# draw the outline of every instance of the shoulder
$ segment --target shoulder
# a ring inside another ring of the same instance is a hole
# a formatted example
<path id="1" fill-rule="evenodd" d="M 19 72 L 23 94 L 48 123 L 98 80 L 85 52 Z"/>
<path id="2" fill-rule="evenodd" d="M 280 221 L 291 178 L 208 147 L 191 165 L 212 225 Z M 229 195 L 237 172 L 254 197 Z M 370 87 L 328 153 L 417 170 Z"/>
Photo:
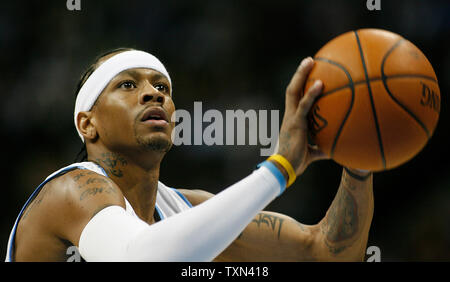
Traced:
<path id="1" fill-rule="evenodd" d="M 84 227 L 95 214 L 104 208 L 111 205 L 118 205 L 125 208 L 125 201 L 122 193 L 119 187 L 110 179 L 91 170 L 78 168 L 69 171 L 51 180 L 42 187 L 42 189 L 27 209 L 30 214 L 37 223 L 46 228 L 46 232 L 52 233 L 61 238 L 67 240 L 77 243 L 79 235 Z"/>
<path id="2" fill-rule="evenodd" d="M 211 193 L 203 190 L 197 189 L 176 189 L 181 193 L 182 193 L 193 206 L 195 206 L 213 197 L 215 195 Z"/>
<path id="3" fill-rule="evenodd" d="M 56 201 L 65 205 L 60 208 L 69 207 L 71 208 L 65 209 L 68 213 L 82 216 L 83 217 L 91 217 L 108 205 L 118 205 L 125 208 L 125 202 L 124 197 L 119 187 L 109 178 L 90 170 L 84 169 L 74 169 L 55 179 L 50 183 L 57 197 Z"/>
<path id="4" fill-rule="evenodd" d="M 65 199 L 78 201 L 81 202 L 90 198 L 88 196 L 104 195 L 117 196 L 117 198 L 123 198 L 120 188 L 109 178 L 88 169 L 74 169 L 55 179 L 50 182 L 52 186 L 60 192 Z"/>
<path id="5" fill-rule="evenodd" d="M 51 174 L 52 178 L 43 184 L 39 191 L 29 203 L 23 213 L 18 224 L 15 236 L 15 259 L 19 261 L 26 260 L 36 261 L 41 260 L 59 260 L 65 253 L 67 245 L 77 245 L 81 233 L 84 227 L 97 212 L 109 205 L 120 205 L 125 207 L 124 198 L 119 188 L 107 177 L 86 169 L 75 169 L 66 171 L 61 174 Z"/>

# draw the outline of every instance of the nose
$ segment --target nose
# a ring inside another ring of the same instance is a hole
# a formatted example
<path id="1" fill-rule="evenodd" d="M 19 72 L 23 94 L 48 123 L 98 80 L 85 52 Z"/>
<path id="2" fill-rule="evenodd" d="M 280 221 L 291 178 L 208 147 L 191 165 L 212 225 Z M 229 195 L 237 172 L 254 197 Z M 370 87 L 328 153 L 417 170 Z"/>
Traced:
<path id="1" fill-rule="evenodd" d="M 148 84 L 140 95 L 139 99 L 139 103 L 143 105 L 147 103 L 152 102 L 160 104 L 164 104 L 165 100 L 165 96 L 151 85 L 149 84 Z"/>

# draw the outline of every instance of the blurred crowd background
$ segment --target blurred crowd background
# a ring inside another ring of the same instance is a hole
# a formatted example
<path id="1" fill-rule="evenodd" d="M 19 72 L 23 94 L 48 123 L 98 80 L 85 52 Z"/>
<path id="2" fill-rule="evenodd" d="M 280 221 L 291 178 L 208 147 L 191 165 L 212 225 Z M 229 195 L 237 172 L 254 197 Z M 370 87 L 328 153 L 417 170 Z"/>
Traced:
<path id="1" fill-rule="evenodd" d="M 166 65 L 174 83 L 174 100 L 177 108 L 193 111 L 194 100 L 203 102 L 203 110 L 250 109 L 280 110 L 280 123 L 284 108 L 284 90 L 301 59 L 314 54 L 323 44 L 341 33 L 360 28 L 371 27 L 387 29 L 404 36 L 421 49 L 435 67 L 441 91 L 441 115 L 436 131 L 426 147 L 411 161 L 396 169 L 374 174 L 375 211 L 368 244 L 381 248 L 381 261 L 450 261 L 450 135 L 447 93 L 450 86 L 450 1 L 381 0 L 381 11 L 367 11 L 366 0 L 228 1 L 137 1 L 81 1 L 81 11 L 68 11 L 65 0 L 53 1 L 5 1 L 0 8 L 0 83 L 1 87 L 0 120 L 3 141 L 2 178 L 2 197 L 0 229 L 0 251 L 5 255 L 8 237 L 16 217 L 29 195 L 50 173 L 73 162 L 82 144 L 73 126 L 74 91 L 81 74 L 98 54 L 117 47 L 132 47 L 152 52 Z M 216 193 L 246 176 L 264 159 L 259 153 L 260 146 L 202 146 L 175 146 L 163 161 L 160 180 L 170 186 L 180 188 L 197 188 Z M 284 195 L 271 203 L 267 210 L 284 213 L 306 224 L 315 224 L 324 216 L 336 193 L 340 180 L 342 168 L 332 161 L 322 161 L 312 165 Z"/>

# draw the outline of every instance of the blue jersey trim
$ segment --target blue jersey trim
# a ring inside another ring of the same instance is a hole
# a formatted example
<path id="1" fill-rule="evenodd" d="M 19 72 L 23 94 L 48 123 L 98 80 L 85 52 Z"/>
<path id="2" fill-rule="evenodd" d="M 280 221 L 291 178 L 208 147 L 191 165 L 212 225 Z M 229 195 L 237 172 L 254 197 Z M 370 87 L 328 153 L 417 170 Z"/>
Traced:
<path id="1" fill-rule="evenodd" d="M 156 204 L 155 203 L 155 208 L 159 216 L 161 222 L 164 218 L 164 217 L 162 213 Z"/>
<path id="2" fill-rule="evenodd" d="M 9 261 L 13 261 L 12 257 L 13 257 L 15 241 L 15 236 L 18 224 L 25 210 L 30 203 L 38 194 L 44 185 L 55 178 L 71 170 L 78 169 L 87 169 L 87 168 L 80 166 L 72 166 L 74 167 L 69 167 L 60 171 L 60 172 L 45 180 L 36 188 L 25 203 L 20 212 L 16 220 L 13 228 L 12 235 L 11 243 L 9 247 Z"/>
<path id="3" fill-rule="evenodd" d="M 169 188 L 171 189 L 177 193 L 179 197 L 183 199 L 190 208 L 194 207 L 192 205 L 183 194 L 176 189 L 174 188 Z"/>

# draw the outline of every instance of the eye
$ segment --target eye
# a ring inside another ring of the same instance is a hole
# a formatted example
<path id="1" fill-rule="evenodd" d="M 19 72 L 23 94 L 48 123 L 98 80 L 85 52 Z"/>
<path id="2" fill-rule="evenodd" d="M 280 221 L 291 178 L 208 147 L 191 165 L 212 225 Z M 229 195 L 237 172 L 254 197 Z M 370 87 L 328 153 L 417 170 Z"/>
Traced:
<path id="1" fill-rule="evenodd" d="M 128 81 L 130 80 L 126 81 L 125 81 L 119 84 L 118 88 L 127 89 L 133 89 L 137 87 L 135 82 L 133 81 Z"/>
<path id="2" fill-rule="evenodd" d="M 161 92 L 169 92 L 169 88 L 166 84 L 162 83 L 158 83 L 154 85 L 154 88 Z"/>

